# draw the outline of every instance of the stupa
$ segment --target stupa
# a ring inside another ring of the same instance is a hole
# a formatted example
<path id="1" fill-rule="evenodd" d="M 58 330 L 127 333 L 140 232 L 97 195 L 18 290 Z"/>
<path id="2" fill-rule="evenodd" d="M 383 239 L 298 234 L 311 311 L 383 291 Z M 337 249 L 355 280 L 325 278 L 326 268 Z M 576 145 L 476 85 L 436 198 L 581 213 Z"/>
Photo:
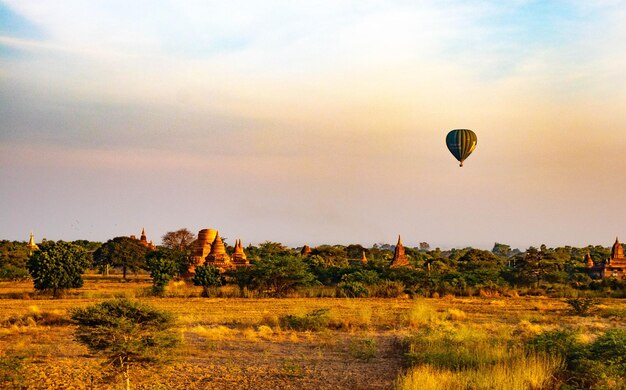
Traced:
<path id="1" fill-rule="evenodd" d="M 236 267 L 242 267 L 249 266 L 249 262 L 245 253 L 242 245 L 241 240 L 237 240 L 235 244 L 234 251 L 232 255 L 232 262 L 235 266 Z"/>
<path id="2" fill-rule="evenodd" d="M 301 250 L 300 253 L 302 256 L 307 256 L 311 253 L 311 249 L 309 245 L 304 245 Z"/>
<path id="3" fill-rule="evenodd" d="M 198 232 L 198 237 L 192 245 L 191 248 L 191 253 L 189 257 L 188 274 L 195 274 L 195 267 L 197 266 L 204 265 L 205 259 L 209 254 L 211 250 L 211 244 L 215 239 L 218 232 L 214 229 L 203 229 Z"/>
<path id="4" fill-rule="evenodd" d="M 29 256 L 32 255 L 33 252 L 37 250 L 39 250 L 39 248 L 36 244 L 34 238 L 33 232 L 31 230 L 29 241 L 27 245 L 27 247 L 29 251 Z"/>
<path id="5" fill-rule="evenodd" d="M 395 248 L 394 255 L 393 259 L 390 265 L 391 268 L 410 267 L 411 266 L 405 254 L 405 250 L 402 244 L 401 239 L 399 235 L 397 244 Z"/>
<path id="6" fill-rule="evenodd" d="M 217 231 L 215 239 L 211 245 L 211 249 L 210 253 L 206 256 L 205 263 L 209 264 L 216 267 L 222 272 L 226 270 L 230 269 L 234 267 L 228 254 L 227 254 L 225 246 L 218 232 Z"/>

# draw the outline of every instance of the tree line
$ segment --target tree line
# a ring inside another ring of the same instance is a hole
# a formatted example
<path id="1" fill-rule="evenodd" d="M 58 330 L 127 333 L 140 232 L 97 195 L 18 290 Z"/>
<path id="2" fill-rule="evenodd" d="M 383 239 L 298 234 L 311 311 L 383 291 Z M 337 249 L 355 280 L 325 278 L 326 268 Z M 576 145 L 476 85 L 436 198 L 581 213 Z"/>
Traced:
<path id="1" fill-rule="evenodd" d="M 610 248 L 600 246 L 548 248 L 544 245 L 521 252 L 505 244 L 496 243 L 491 251 L 469 248 L 445 250 L 431 250 L 425 242 L 416 248 L 405 247 L 405 251 L 411 266 L 404 268 L 390 268 L 394 247 L 390 245 L 377 245 L 367 248 L 358 244 L 346 245 L 323 245 L 312 248 L 310 254 L 302 257 L 299 248 L 290 248 L 280 243 L 267 241 L 256 246 L 250 245 L 245 249 L 251 266 L 221 273 L 209 265 L 197 267 L 195 276 L 188 281 L 203 287 L 203 296 L 210 296 L 224 283 L 238 286 L 243 296 L 253 291 L 256 295 L 283 296 L 292 293 L 296 290 L 314 286 L 333 286 L 338 297 L 393 296 L 412 295 L 427 296 L 452 294 L 462 296 L 478 295 L 519 294 L 571 296 L 582 292 L 606 296 L 626 296 L 626 283 L 613 279 L 594 280 L 588 275 L 583 257 L 588 252 L 597 263 L 603 261 L 610 256 Z M 116 237 L 102 244 L 85 241 L 64 242 L 42 241 L 39 250 L 29 257 L 24 243 L 0 241 L 0 278 L 7 279 L 32 278 L 36 289 L 49 291 L 56 295 L 64 289 L 82 287 L 82 273 L 90 267 L 106 274 L 112 269 L 121 270 L 123 278 L 127 278 L 129 272 L 149 271 L 152 277 L 154 294 L 162 294 L 170 279 L 183 277 L 187 271 L 189 250 L 196 237 L 186 229 L 180 229 L 166 234 L 157 250 L 150 251 L 136 240 L 126 237 Z M 367 263 L 360 262 L 364 253 Z M 227 250 L 232 253 L 233 248 L 227 245 Z"/>

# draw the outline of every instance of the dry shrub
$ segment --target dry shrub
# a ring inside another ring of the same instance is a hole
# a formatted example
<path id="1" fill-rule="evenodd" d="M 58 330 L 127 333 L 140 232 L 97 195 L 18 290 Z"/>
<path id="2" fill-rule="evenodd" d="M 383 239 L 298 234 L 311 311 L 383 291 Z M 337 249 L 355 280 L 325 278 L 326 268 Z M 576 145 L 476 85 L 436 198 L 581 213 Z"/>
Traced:
<path id="1" fill-rule="evenodd" d="M 252 328 L 245 328 L 242 332 L 243 337 L 247 340 L 250 341 L 254 341 L 254 342 L 258 341 L 258 335 L 256 331 Z"/>
<path id="2" fill-rule="evenodd" d="M 279 317 L 275 314 L 267 312 L 269 311 L 264 311 L 262 316 L 261 323 L 268 326 L 269 327 L 274 328 L 279 326 L 280 322 Z"/>
<path id="3" fill-rule="evenodd" d="M 40 310 L 38 306 L 33 305 L 29 307 L 30 313 L 22 315 L 15 315 L 3 320 L 0 324 L 0 326 L 20 326 L 25 327 L 48 326 L 61 326 L 68 325 L 70 322 L 64 311 L 59 310 L 45 311 Z"/>
<path id="4" fill-rule="evenodd" d="M 266 325 L 260 325 L 257 330 L 259 337 L 263 338 L 264 339 L 270 339 L 274 334 L 274 332 L 271 327 L 270 327 Z"/>
<path id="5" fill-rule="evenodd" d="M 368 306 L 355 306 L 352 311 L 348 313 L 344 312 L 338 313 L 334 311 L 330 312 L 329 327 L 348 331 L 363 330 L 369 329 L 372 319 L 372 309 Z"/>
<path id="6" fill-rule="evenodd" d="M 456 297 L 452 294 L 446 294 L 442 299 L 446 301 L 453 301 L 455 298 Z"/>
<path id="7" fill-rule="evenodd" d="M 235 330 L 224 326 L 210 327 L 206 327 L 198 325 L 190 329 L 190 332 L 194 333 L 207 339 L 213 341 L 218 341 L 230 339 L 234 339 L 238 332 Z"/>
<path id="8" fill-rule="evenodd" d="M 433 292 L 431 295 L 431 297 L 436 299 L 440 298 L 440 294 L 437 292 Z"/>
<path id="9" fill-rule="evenodd" d="M 520 335 L 522 338 L 529 339 L 543 332 L 543 327 L 537 324 L 534 324 L 527 320 L 521 320 L 516 327 L 514 331 L 514 334 Z"/>
<path id="10" fill-rule="evenodd" d="M 494 365 L 487 365 L 473 369 L 456 371 L 447 369 L 437 368 L 430 365 L 422 365 L 414 368 L 397 380 L 396 388 L 400 390 L 446 390 L 459 389 L 521 390 L 551 388 L 554 376 L 563 366 L 563 360 L 554 356 L 548 355 L 522 354 L 515 359 L 502 361 Z"/>
<path id="11" fill-rule="evenodd" d="M 451 308 L 449 308 L 446 312 L 446 318 L 455 321 L 464 320 L 467 318 L 467 314 L 463 311 L 459 309 Z"/>
<path id="12" fill-rule="evenodd" d="M 433 323 L 441 320 L 440 316 L 432 306 L 421 300 L 416 300 L 415 302 L 406 314 L 406 324 L 410 327 L 417 328 L 429 325 Z"/>
<path id="13" fill-rule="evenodd" d="M 479 292 L 479 296 L 482 297 L 499 297 L 500 295 L 500 293 L 498 291 L 489 289 L 480 289 Z"/>

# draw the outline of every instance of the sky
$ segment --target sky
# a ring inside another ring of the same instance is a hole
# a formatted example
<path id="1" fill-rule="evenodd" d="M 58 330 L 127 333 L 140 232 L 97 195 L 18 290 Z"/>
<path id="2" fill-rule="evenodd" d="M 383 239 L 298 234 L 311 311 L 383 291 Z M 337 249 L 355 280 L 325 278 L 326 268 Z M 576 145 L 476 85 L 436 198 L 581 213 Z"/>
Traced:
<path id="1" fill-rule="evenodd" d="M 568 1 L 424 1 L 317 0 L 303 1 L 105 0 L 0 0 L 0 239 L 27 240 L 31 230 L 37 239 L 105 241 L 115 236 L 145 233 L 158 244 L 163 233 L 185 227 L 193 231 L 214 227 L 231 243 L 239 237 L 245 245 L 271 240 L 291 245 L 394 243 L 400 233 L 406 246 L 415 246 L 424 241 L 437 248 L 472 247 L 490 249 L 496 241 L 513 247 L 611 245 L 616 236 L 626 237 L 626 0 Z M 478 147 L 461 168 L 445 146 L 445 134 L 455 128 L 472 128 L 478 136 Z"/>

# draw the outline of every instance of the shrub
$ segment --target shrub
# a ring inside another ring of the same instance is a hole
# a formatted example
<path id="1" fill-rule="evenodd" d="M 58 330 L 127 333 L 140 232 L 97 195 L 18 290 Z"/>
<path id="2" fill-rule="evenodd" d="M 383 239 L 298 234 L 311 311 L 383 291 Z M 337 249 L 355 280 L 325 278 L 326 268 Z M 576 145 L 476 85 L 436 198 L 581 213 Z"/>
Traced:
<path id="1" fill-rule="evenodd" d="M 396 298 L 401 296 L 405 294 L 405 286 L 402 282 L 398 281 L 385 280 L 372 287 L 373 291 L 371 295 L 376 297 L 387 298 Z"/>
<path id="2" fill-rule="evenodd" d="M 375 338 L 367 338 L 365 339 L 351 340 L 349 347 L 350 355 L 355 358 L 363 361 L 368 362 L 377 356 L 377 344 Z"/>
<path id="3" fill-rule="evenodd" d="M 599 360 L 606 365 L 615 367 L 620 375 L 626 375 L 626 329 L 611 329 L 596 339 L 590 347 L 591 358 L 595 360 Z"/>
<path id="4" fill-rule="evenodd" d="M 158 250 L 149 252 L 146 256 L 146 264 L 152 278 L 153 284 L 153 293 L 157 295 L 162 295 L 165 290 L 165 288 L 171 279 L 177 274 L 179 266 L 177 261 L 172 252 L 167 250 Z"/>
<path id="5" fill-rule="evenodd" d="M 0 280 L 8 280 L 15 281 L 26 280 L 30 278 L 30 275 L 27 269 L 21 268 L 16 267 L 11 265 L 6 265 L 0 268 Z"/>
<path id="6" fill-rule="evenodd" d="M 303 315 L 285 315 L 280 318 L 280 325 L 285 328 L 294 330 L 305 331 L 320 331 L 327 327 L 330 321 L 328 308 L 321 308 L 309 312 Z"/>
<path id="7" fill-rule="evenodd" d="M 0 357 L 0 387 L 10 389 L 8 388 L 19 389 L 26 388 L 24 382 L 26 378 L 24 364 L 25 356 L 6 353 L 6 354 Z"/>
<path id="8" fill-rule="evenodd" d="M 202 296 L 207 297 L 211 296 L 211 291 L 216 289 L 222 285 L 222 278 L 218 269 L 212 265 L 206 264 L 201 266 L 196 267 L 194 276 L 193 281 L 194 285 L 203 287 Z"/>
<path id="9" fill-rule="evenodd" d="M 71 310 L 71 317 L 78 326 L 75 335 L 76 340 L 87 347 L 90 352 L 106 357 L 105 365 L 114 367 L 125 377 L 125 389 L 130 389 L 130 368 L 139 363 L 152 363 L 165 361 L 169 356 L 167 351 L 177 345 L 179 340 L 175 333 L 170 330 L 174 324 L 174 320 L 171 314 L 159 310 L 147 305 L 122 299 L 103 302 L 86 308 L 79 308 Z"/>
<path id="10" fill-rule="evenodd" d="M 369 297 L 369 291 L 362 283 L 358 282 L 342 282 L 337 285 L 336 293 L 337 297 L 342 298 L 352 298 Z"/>
<path id="11" fill-rule="evenodd" d="M 585 316 L 589 314 L 590 312 L 598 303 L 595 299 L 591 298 L 572 298 L 565 301 L 571 308 L 571 312 L 576 315 Z"/>

